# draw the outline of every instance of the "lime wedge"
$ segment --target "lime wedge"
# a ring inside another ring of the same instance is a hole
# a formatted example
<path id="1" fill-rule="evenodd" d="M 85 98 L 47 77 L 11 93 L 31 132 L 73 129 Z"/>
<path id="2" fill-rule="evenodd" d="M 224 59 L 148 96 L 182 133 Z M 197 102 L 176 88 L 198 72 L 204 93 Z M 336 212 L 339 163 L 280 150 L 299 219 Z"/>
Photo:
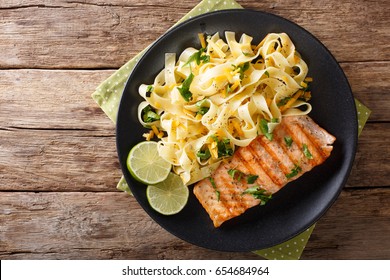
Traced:
<path id="1" fill-rule="evenodd" d="M 146 194 L 151 207 L 158 212 L 165 215 L 172 215 L 177 213 L 181 211 L 184 207 L 188 201 L 189 193 L 188 187 L 184 185 L 181 178 L 177 175 L 173 173 L 170 173 L 166 180 L 155 185 L 150 185 L 147 187 Z"/>
<path id="2" fill-rule="evenodd" d="M 137 180 L 147 185 L 151 184 L 155 184 L 164 181 L 167 177 L 171 170 L 171 164 L 160 156 L 158 152 L 157 146 L 158 146 L 157 142 L 151 141 L 145 141 L 139 143 L 132 148 L 128 156 L 127 161 L 127 166 L 132 176 Z"/>

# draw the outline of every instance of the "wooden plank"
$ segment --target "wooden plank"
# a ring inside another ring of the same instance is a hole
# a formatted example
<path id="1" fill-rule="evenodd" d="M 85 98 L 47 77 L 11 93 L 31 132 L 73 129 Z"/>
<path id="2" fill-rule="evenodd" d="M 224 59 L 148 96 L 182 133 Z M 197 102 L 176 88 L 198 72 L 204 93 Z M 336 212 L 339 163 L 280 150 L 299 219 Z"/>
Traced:
<path id="1" fill-rule="evenodd" d="M 390 101 L 390 95 L 388 94 L 390 90 L 390 76 L 386 73 L 390 73 L 390 61 L 383 62 L 377 61 L 370 62 L 346 63 L 340 64 L 348 79 L 354 96 L 369 108 L 370 108 L 372 112 L 368 121 L 390 121 L 390 112 L 388 108 Z"/>
<path id="2" fill-rule="evenodd" d="M 252 253 L 229 253 L 206 250 L 182 241 L 168 233 L 149 218 L 133 199 L 122 193 L 48 193 L 4 192 L 0 197 L 0 259 L 7 259 L 160 259 L 261 259 Z M 317 225 L 302 258 L 311 259 L 388 259 L 390 255 L 390 226 L 388 222 L 390 218 L 390 189 L 363 190 L 343 191 L 337 202 L 317 224 Z M 365 244 L 366 250 L 362 250 L 361 244 Z"/>
<path id="3" fill-rule="evenodd" d="M 113 70 L 88 71 L 76 70 L 28 70 L 0 70 L 0 86 L 1 90 L 0 99 L 0 116 L 1 122 L 0 127 L 10 127 L 40 129 L 68 129 L 99 130 L 101 134 L 107 134 L 112 135 L 114 126 L 112 123 L 92 99 L 91 96 L 97 86 L 113 73 Z"/>
<path id="4" fill-rule="evenodd" d="M 0 59 L 0 68 L 117 68 L 160 36 L 182 16 L 189 10 L 166 4 L 160 6 L 149 3 L 145 6 L 139 5 L 137 1 L 132 1 L 125 5 L 98 4 L 77 2 L 69 3 L 58 1 L 45 5 L 39 4 L 34 1 L 32 5 L 22 3 L 14 0 L 10 8 L 0 9 L 2 19 L 0 23 L 0 48 L 4 52 Z"/>
<path id="5" fill-rule="evenodd" d="M 44 4 L 39 1 L 28 1 L 24 2 L 7 0 L 0 7 L 1 18 L 0 25 L 0 48 L 4 54 L 0 57 L 0 68 L 117 68 L 164 33 L 170 27 L 196 5 L 199 1 L 109 1 L 54 1 Z M 298 1 L 278 0 L 280 1 L 240 1 L 243 7 L 272 13 L 282 16 L 301 25 L 320 39 L 332 52 L 339 61 L 376 61 L 389 60 L 389 6 L 386 1 L 370 1 L 350 0 L 341 2 L 336 0 L 324 2 L 316 1 L 309 3 Z"/>
<path id="6" fill-rule="evenodd" d="M 369 186 L 373 187 L 377 186 L 390 187 L 390 180 L 389 176 L 390 172 L 390 162 L 389 164 L 390 147 L 388 144 L 388 137 L 390 134 L 390 123 L 368 123 L 359 138 L 357 151 L 352 171 L 346 186 L 361 187 L 365 187 Z"/>
<path id="7" fill-rule="evenodd" d="M 42 130 L 18 129 L 0 130 L 0 190 L 9 190 L 18 191 L 22 190 L 39 191 L 116 191 L 115 187 L 121 176 L 116 150 L 115 137 L 84 130 Z"/>
<path id="8" fill-rule="evenodd" d="M 390 259 L 390 241 L 388 237 L 390 234 L 390 188 L 382 189 L 366 189 L 362 190 L 350 189 L 344 190 L 335 204 L 317 224 L 301 259 Z"/>
<path id="9" fill-rule="evenodd" d="M 165 231 L 147 216 L 134 199 L 123 193 L 2 193 L 0 200 L 2 207 L 0 211 L 0 259 L 7 259 L 148 259 L 167 259 L 175 258 L 179 259 L 208 258 L 257 258 L 253 253 L 241 253 L 237 254 L 212 251 L 193 246 L 178 239 Z"/>

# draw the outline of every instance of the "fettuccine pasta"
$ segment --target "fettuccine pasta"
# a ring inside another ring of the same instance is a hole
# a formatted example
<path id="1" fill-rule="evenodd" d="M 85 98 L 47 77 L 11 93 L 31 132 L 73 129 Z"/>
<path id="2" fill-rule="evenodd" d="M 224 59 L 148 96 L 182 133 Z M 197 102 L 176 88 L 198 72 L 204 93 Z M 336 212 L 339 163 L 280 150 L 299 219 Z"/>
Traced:
<path id="1" fill-rule="evenodd" d="M 253 38 L 244 33 L 237 42 L 235 32 L 225 32 L 225 41 L 217 33 L 206 38 L 200 33 L 202 47 L 198 49 L 191 47 L 184 50 L 176 61 L 176 54 L 170 53 L 165 54 L 165 67 L 155 78 L 154 83 L 150 85 L 143 84 L 139 88 L 139 94 L 146 100 L 139 105 L 138 113 L 141 124 L 152 129 L 146 136 L 149 140 L 153 134 L 159 138 L 159 154 L 173 165 L 173 171 L 180 175 L 185 184 L 191 184 L 208 176 L 222 160 L 232 155 L 237 146 L 246 146 L 261 133 L 272 141 L 272 131 L 281 121 L 283 116 L 308 114 L 312 108 L 308 101 L 311 93 L 307 90 L 310 79 L 306 77 L 308 70 L 307 65 L 297 52 L 293 43 L 286 33 L 270 33 L 257 45 L 252 44 Z"/>

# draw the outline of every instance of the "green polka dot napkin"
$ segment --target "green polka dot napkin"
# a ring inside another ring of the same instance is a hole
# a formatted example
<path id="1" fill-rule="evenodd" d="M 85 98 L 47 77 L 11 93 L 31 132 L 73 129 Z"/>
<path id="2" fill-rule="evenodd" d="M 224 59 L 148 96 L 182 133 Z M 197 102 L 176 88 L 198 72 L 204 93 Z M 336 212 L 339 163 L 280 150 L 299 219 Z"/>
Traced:
<path id="1" fill-rule="evenodd" d="M 130 60 L 105 81 L 97 87 L 96 91 L 92 95 L 92 97 L 111 120 L 115 123 L 121 95 L 128 77 L 136 64 L 145 52 L 147 48 L 141 52 Z M 299 259 L 306 245 L 315 226 L 315 224 L 297 236 L 283 243 L 273 247 L 253 252 L 267 259 L 288 259 L 295 260 Z M 233 9 L 242 8 L 235 0 L 203 0 L 187 14 L 183 18 L 177 22 L 177 24 L 198 15 L 209 12 L 226 9 Z M 362 130 L 369 116 L 371 111 L 355 98 L 358 115 L 359 127 L 359 135 Z M 123 176 L 118 183 L 117 188 L 130 194 L 132 194 Z"/>

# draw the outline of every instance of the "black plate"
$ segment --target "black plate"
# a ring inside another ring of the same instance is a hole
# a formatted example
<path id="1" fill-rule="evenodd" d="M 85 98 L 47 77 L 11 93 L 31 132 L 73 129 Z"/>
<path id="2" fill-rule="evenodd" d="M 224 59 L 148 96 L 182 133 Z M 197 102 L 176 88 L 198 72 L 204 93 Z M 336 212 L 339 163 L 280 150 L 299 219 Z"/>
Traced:
<path id="1" fill-rule="evenodd" d="M 357 143 L 357 121 L 355 104 L 348 81 L 335 59 L 322 43 L 307 31 L 286 19 L 271 14 L 249 10 L 227 10 L 202 15 L 187 21 L 170 30 L 153 44 L 136 66 L 127 82 L 120 105 L 117 122 L 117 148 L 122 171 L 137 201 L 154 220 L 169 232 L 186 241 L 206 248 L 225 251 L 247 251 L 265 248 L 279 244 L 302 232 L 318 220 L 334 202 L 338 196 L 348 177 L 355 154 Z M 173 216 L 163 216 L 151 209 L 147 201 L 145 193 L 146 187 L 133 179 L 126 168 L 126 158 L 131 148 L 137 143 L 144 140 L 142 136 L 144 129 L 137 120 L 137 106 L 142 100 L 138 93 L 138 88 L 141 83 L 152 84 L 155 76 L 164 67 L 164 54 L 170 52 L 179 54 L 188 46 L 200 47 L 197 34 L 201 32 L 212 34 L 219 32 L 224 39 L 224 31 L 235 31 L 238 39 L 242 32 L 254 37 L 254 43 L 259 43 L 269 32 L 287 32 L 309 67 L 309 76 L 313 77 L 311 102 L 313 109 L 310 115 L 318 124 L 337 137 L 332 154 L 326 162 L 283 188 L 267 205 L 250 209 L 244 214 L 225 223 L 218 229 L 214 228 L 210 219 L 205 211 L 192 193 L 192 186 L 188 203 L 182 212 Z"/>

